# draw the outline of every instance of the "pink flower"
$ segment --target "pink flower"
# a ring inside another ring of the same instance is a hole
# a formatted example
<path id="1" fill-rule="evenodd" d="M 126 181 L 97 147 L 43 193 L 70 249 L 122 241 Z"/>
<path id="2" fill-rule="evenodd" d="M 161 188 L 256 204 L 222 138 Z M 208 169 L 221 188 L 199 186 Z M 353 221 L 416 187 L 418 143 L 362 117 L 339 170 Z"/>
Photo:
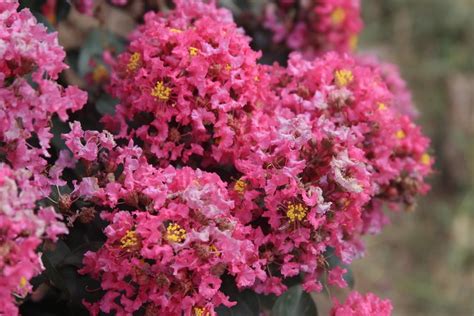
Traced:
<path id="1" fill-rule="evenodd" d="M 353 293 L 352 291 L 344 304 L 340 304 L 335 298 L 334 305 L 331 311 L 331 316 L 390 316 L 393 308 L 391 303 L 389 299 L 383 300 L 371 293 L 369 293 L 364 296 L 354 291 Z"/>
<path id="2" fill-rule="evenodd" d="M 188 164 L 191 160 L 204 158 L 204 165 L 217 161 L 227 161 L 233 153 L 232 149 L 236 135 L 241 129 L 241 121 L 246 119 L 246 114 L 265 102 L 266 94 L 263 88 L 268 79 L 255 62 L 260 55 L 249 47 L 249 40 L 234 23 L 229 12 L 201 1 L 177 1 L 177 8 L 164 14 L 146 13 L 145 24 L 141 26 L 132 34 L 128 51 L 120 55 L 114 64 L 109 91 L 120 100 L 115 117 L 108 117 L 104 121 L 109 128 L 118 134 L 119 138 L 136 137 L 145 143 L 144 150 L 160 159 L 164 166 L 170 161 L 181 161 Z M 136 121 L 140 123 L 132 127 L 126 123 Z"/>
<path id="3" fill-rule="evenodd" d="M 360 0 L 324 0 L 296 1 L 288 3 L 286 0 L 276 0 L 275 3 L 270 3 L 266 6 L 264 26 L 268 29 L 273 32 L 273 41 L 276 43 L 284 43 L 287 47 L 293 51 L 299 51 L 308 57 L 313 57 L 327 51 L 333 50 L 341 52 L 348 52 L 352 51 L 356 48 L 358 36 L 362 29 L 363 25 L 360 15 Z"/>
<path id="4" fill-rule="evenodd" d="M 6 143 L 5 148 L 8 147 L 7 158 L 10 164 L 17 168 L 27 168 L 38 175 L 44 168 L 46 163 L 45 158 L 49 157 L 50 142 L 52 138 L 52 134 L 50 130 L 50 121 L 56 113 L 62 121 L 67 120 L 69 111 L 78 111 L 86 101 L 86 94 L 73 86 L 64 88 L 54 81 L 66 66 L 63 62 L 65 51 L 59 46 L 56 33 L 47 33 L 46 29 L 42 24 L 38 24 L 28 9 L 17 12 L 18 2 L 10 1 L 0 5 L 1 12 L 0 23 L 2 30 L 0 44 L 0 141 Z M 32 138 L 37 138 L 40 146 L 30 146 L 28 142 Z M 31 76 L 30 82 L 26 79 Z"/>
<path id="5" fill-rule="evenodd" d="M 343 277 L 347 270 L 338 266 L 330 270 L 328 276 L 328 284 L 332 285 L 336 285 L 341 288 L 345 288 L 347 287 L 347 283 L 344 279 Z"/>
<path id="6" fill-rule="evenodd" d="M 37 209 L 35 202 L 43 197 L 43 193 L 34 181 L 30 180 L 29 172 L 23 169 L 15 170 L 0 162 L 0 220 L 0 285 L 0 297 L 4 303 L 0 307 L 0 314 L 11 315 L 17 315 L 18 311 L 14 296 L 25 297 L 31 290 L 29 280 L 40 273 L 43 269 L 39 254 L 35 251 L 44 239 L 57 240 L 58 236 L 67 232 L 66 226 L 60 222 L 62 218 L 51 208 L 43 208 Z"/>
<path id="7" fill-rule="evenodd" d="M 174 315 L 191 312 L 196 308 L 205 308 L 212 314 L 215 306 L 223 305 L 232 306 L 221 290 L 221 276 L 225 273 L 234 277 L 238 285 L 244 287 L 252 286 L 258 280 L 264 280 L 266 275 L 255 255 L 257 251 L 252 242 L 248 240 L 248 230 L 232 216 L 233 201 L 228 197 L 226 186 L 217 175 L 189 168 L 176 169 L 170 166 L 164 169 L 158 169 L 148 164 L 142 152 L 131 145 L 124 147 L 115 146 L 104 149 L 100 157 L 108 162 L 107 168 L 112 172 L 120 165 L 123 173 L 117 181 L 109 175 L 101 174 L 83 178 L 76 186 L 72 196 L 93 202 L 100 207 L 110 207 L 112 212 L 102 212 L 101 216 L 108 224 L 104 231 L 107 238 L 105 245 L 98 252 L 88 252 L 85 256 L 82 272 L 100 280 L 106 293 L 99 303 L 99 309 L 104 312 L 131 313 L 144 306 L 156 312 Z M 78 139 L 83 139 L 88 132 L 81 132 L 77 126 L 72 133 L 77 133 Z M 104 133 L 94 133 L 94 139 L 101 140 Z M 120 210 L 126 204 L 134 211 Z M 97 305 L 90 305 L 91 311 L 97 310 Z M 137 287 L 130 285 L 130 279 Z M 76 156 L 82 154 L 76 150 Z"/>
<path id="8" fill-rule="evenodd" d="M 41 272 L 43 268 L 40 258 L 36 250 L 44 239 L 56 241 L 59 235 L 68 233 L 61 217 L 52 207 L 40 207 L 36 203 L 49 195 L 50 184 L 61 184 L 60 174 L 63 168 L 71 166 L 61 154 L 56 166 L 47 171 L 47 158 L 50 158 L 51 122 L 55 113 L 63 121 L 67 120 L 69 112 L 80 110 L 86 100 L 86 94 L 75 87 L 62 87 L 56 81 L 60 72 L 67 67 L 63 62 L 65 51 L 59 46 L 56 33 L 47 33 L 46 27 L 38 23 L 27 8 L 17 12 L 18 5 L 17 1 L 8 1 L 0 4 L 0 134 L 2 162 L 0 164 L 0 256 L 0 296 L 5 303 L 0 308 L 0 314 L 16 315 L 18 311 L 13 295 L 24 297 L 31 291 L 29 280 Z M 37 145 L 31 145 L 36 141 Z"/>

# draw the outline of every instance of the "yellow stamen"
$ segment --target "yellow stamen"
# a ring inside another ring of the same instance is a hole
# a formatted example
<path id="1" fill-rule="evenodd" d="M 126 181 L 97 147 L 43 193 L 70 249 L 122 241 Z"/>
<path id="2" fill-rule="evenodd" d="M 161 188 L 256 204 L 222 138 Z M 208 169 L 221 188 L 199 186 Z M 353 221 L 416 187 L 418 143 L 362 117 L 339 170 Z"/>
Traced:
<path id="1" fill-rule="evenodd" d="M 337 70 L 335 73 L 335 79 L 336 85 L 340 87 L 344 87 L 351 83 L 353 80 L 354 79 L 353 74 L 350 70 L 344 69 L 340 69 L 342 70 Z"/>
<path id="2" fill-rule="evenodd" d="M 379 104 L 378 102 L 378 109 L 381 111 L 383 111 L 387 109 L 386 105 L 384 103 L 380 102 Z"/>
<path id="3" fill-rule="evenodd" d="M 430 165 L 431 161 L 431 158 L 429 154 L 428 153 L 424 153 L 424 155 L 423 153 L 420 159 L 421 163 L 425 165 Z"/>
<path id="4" fill-rule="evenodd" d="M 333 24 L 337 26 L 341 24 L 345 20 L 346 16 L 346 12 L 343 8 L 339 7 L 332 12 L 330 17 Z"/>
<path id="5" fill-rule="evenodd" d="M 209 251 L 210 252 L 214 254 L 219 257 L 220 257 L 221 254 L 217 247 L 213 244 L 212 244 L 208 247 Z"/>
<path id="6" fill-rule="evenodd" d="M 355 51 L 358 45 L 359 39 L 359 37 L 358 36 L 354 34 L 355 35 L 350 36 L 349 41 L 349 47 L 351 51 Z"/>
<path id="7" fill-rule="evenodd" d="M 120 239 L 121 246 L 120 247 L 125 249 L 126 248 L 130 248 L 134 247 L 138 245 L 138 238 L 137 233 L 133 230 L 128 230 L 124 236 Z"/>
<path id="8" fill-rule="evenodd" d="M 199 49 L 195 47 L 189 47 L 189 50 L 188 48 L 190 56 L 195 56 L 199 53 Z"/>
<path id="9" fill-rule="evenodd" d="M 27 277 L 22 276 L 20 279 L 20 280 L 19 284 L 20 288 L 25 288 L 27 286 L 28 282 L 29 281 L 25 278 Z"/>
<path id="10" fill-rule="evenodd" d="M 202 307 L 194 307 L 193 310 L 195 316 L 208 316 L 210 315 L 208 311 L 207 312 L 206 308 Z"/>
<path id="11" fill-rule="evenodd" d="M 289 218 L 290 222 L 301 221 L 305 218 L 308 210 L 307 206 L 301 203 L 295 203 L 291 202 L 287 204 L 286 216 Z"/>
<path id="12" fill-rule="evenodd" d="M 93 70 L 92 77 L 94 82 L 97 83 L 98 83 L 108 78 L 108 73 L 107 69 L 104 65 L 100 64 Z"/>
<path id="13" fill-rule="evenodd" d="M 245 192 L 247 185 L 247 184 L 244 180 L 240 179 L 234 184 L 234 190 L 240 194 L 243 194 Z"/>
<path id="14" fill-rule="evenodd" d="M 395 135 L 396 137 L 396 138 L 400 139 L 404 139 L 406 137 L 406 133 L 402 130 L 398 130 Z"/>
<path id="15" fill-rule="evenodd" d="M 186 230 L 184 229 L 179 225 L 175 223 L 171 223 L 167 226 L 167 230 L 166 239 L 171 242 L 181 243 L 182 242 L 186 239 Z"/>
<path id="16" fill-rule="evenodd" d="M 140 53 L 136 52 L 134 52 L 130 57 L 127 67 L 128 71 L 132 72 L 139 68 L 141 63 L 141 57 Z"/>
<path id="17" fill-rule="evenodd" d="M 230 71 L 232 68 L 233 67 L 229 64 L 226 64 L 225 69 L 226 71 Z"/>
<path id="18" fill-rule="evenodd" d="M 156 98 L 163 101 L 167 101 L 170 97 L 171 92 L 171 88 L 165 86 L 163 82 L 164 81 L 158 81 L 155 86 L 152 90 L 151 95 Z"/>
<path id="19" fill-rule="evenodd" d="M 175 28 L 170 28 L 170 31 L 174 33 L 181 33 L 182 31 L 182 30 Z"/>

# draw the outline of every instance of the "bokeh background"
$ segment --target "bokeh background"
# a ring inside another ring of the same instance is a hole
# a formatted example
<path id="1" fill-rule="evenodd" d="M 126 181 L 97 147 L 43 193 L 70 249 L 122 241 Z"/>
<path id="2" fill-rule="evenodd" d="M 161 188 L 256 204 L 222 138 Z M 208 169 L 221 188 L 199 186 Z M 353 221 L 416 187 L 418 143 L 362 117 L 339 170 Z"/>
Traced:
<path id="1" fill-rule="evenodd" d="M 365 29 L 362 34 L 360 49 L 376 53 L 382 57 L 399 65 L 402 73 L 412 90 L 420 115 L 418 120 L 432 140 L 432 149 L 436 158 L 435 173 L 431 178 L 432 190 L 428 195 L 420 200 L 414 212 L 391 216 L 392 222 L 380 235 L 367 238 L 367 256 L 355 263 L 356 288 L 363 291 L 373 291 L 379 295 L 391 298 L 394 304 L 394 315 L 466 316 L 474 315 L 474 18 L 474 0 L 362 0 Z"/>
<path id="2" fill-rule="evenodd" d="M 354 263 L 355 288 L 362 292 L 370 291 L 392 300 L 395 307 L 394 316 L 474 316 L 474 308 L 474 0 L 361 0 L 365 27 L 360 40 L 359 51 L 376 54 L 383 60 L 398 64 L 411 89 L 420 114 L 418 121 L 432 140 L 432 155 L 436 160 L 435 171 L 430 180 L 432 191 L 418 202 L 418 206 L 414 211 L 391 214 L 391 224 L 379 235 L 366 238 L 367 247 L 366 256 Z M 68 62 L 71 66 L 63 80 L 89 89 L 91 102 L 96 107 L 85 113 L 109 112 L 110 100 L 101 99 L 100 92 L 92 90 L 84 78 L 89 73 L 96 82 L 108 74 L 104 70 L 89 62 L 90 58 L 101 54 L 104 48 L 110 49 L 123 47 L 123 39 L 134 27 L 144 10 L 160 8 L 166 0 L 134 0 L 124 9 L 108 6 L 104 0 L 94 18 L 82 15 L 72 10 L 62 22 L 55 21 L 59 16 L 46 17 L 59 32 L 60 43 L 68 50 Z M 219 0 L 223 4 L 230 8 L 238 15 L 243 7 L 250 6 L 257 12 L 267 0 Z M 320 315 L 327 315 L 329 299 L 320 294 L 317 298 Z M 242 15 L 238 21 L 244 25 L 256 23 Z M 33 7 L 37 1 L 25 0 L 26 6 Z M 93 118 L 81 121 L 94 122 Z"/>

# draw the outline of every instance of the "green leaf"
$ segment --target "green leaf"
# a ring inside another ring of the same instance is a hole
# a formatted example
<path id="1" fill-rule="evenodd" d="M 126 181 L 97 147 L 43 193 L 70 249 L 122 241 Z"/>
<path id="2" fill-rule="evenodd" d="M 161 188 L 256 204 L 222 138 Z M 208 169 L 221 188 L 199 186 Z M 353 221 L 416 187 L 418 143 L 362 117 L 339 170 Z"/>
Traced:
<path id="1" fill-rule="evenodd" d="M 41 258 L 42 261 L 45 268 L 45 271 L 48 278 L 54 286 L 63 291 L 64 294 L 69 297 L 70 295 L 69 291 L 68 290 L 67 284 L 64 278 L 61 274 L 56 268 L 51 261 L 48 255 L 47 254 L 43 254 Z"/>
<path id="2" fill-rule="evenodd" d="M 54 249 L 51 251 L 44 251 L 44 255 L 47 256 L 48 259 L 51 264 L 56 267 L 61 264 L 61 263 L 64 259 L 66 257 L 71 254 L 71 251 L 67 245 L 63 240 L 58 240 L 54 245 Z"/>
<path id="3" fill-rule="evenodd" d="M 71 9 L 71 4 L 69 3 L 70 2 L 65 0 L 62 0 L 58 1 L 56 9 L 56 19 L 58 22 L 63 20 L 67 18 Z"/>
<path id="4" fill-rule="evenodd" d="M 318 314 L 315 302 L 310 295 L 302 290 L 301 286 L 297 285 L 290 288 L 283 294 L 278 298 L 273 307 L 271 315 L 274 316 L 317 316 Z"/>
<path id="5" fill-rule="evenodd" d="M 52 144 L 55 149 L 59 152 L 61 150 L 67 150 L 68 148 L 65 144 L 65 142 L 62 137 L 62 134 L 68 133 L 70 131 L 70 127 L 69 126 L 66 122 L 62 122 L 56 115 L 52 119 L 52 127 L 51 131 L 53 135 Z"/>
<path id="6" fill-rule="evenodd" d="M 349 265 L 343 263 L 336 254 L 333 248 L 328 248 L 328 249 L 325 254 L 326 261 L 328 262 L 329 268 L 330 269 L 331 269 L 338 266 L 343 268 L 347 270 L 347 271 L 343 276 L 343 278 L 351 289 L 353 289 L 355 284 L 355 281 L 354 276 L 352 270 Z"/>
<path id="7" fill-rule="evenodd" d="M 261 294 L 257 294 L 257 296 L 259 303 L 260 311 L 271 311 L 273 307 L 273 306 L 278 298 L 276 295 L 272 294 L 267 295 Z"/>
<path id="8" fill-rule="evenodd" d="M 344 279 L 347 283 L 350 288 L 353 289 L 355 284 L 355 281 L 352 269 L 348 266 L 347 266 L 344 268 L 348 270 L 347 271 L 344 275 L 343 277 Z"/>
<path id="9" fill-rule="evenodd" d="M 99 113 L 103 115 L 106 114 L 114 114 L 115 112 L 115 106 L 117 105 L 118 101 L 118 100 L 112 97 L 107 94 L 103 94 L 96 102 L 96 108 Z"/>
<path id="10" fill-rule="evenodd" d="M 56 31 L 55 27 L 49 22 L 45 16 L 40 13 L 36 11 L 33 11 L 32 13 L 39 23 L 43 24 L 47 29 L 48 33 L 51 33 Z"/>
<path id="11" fill-rule="evenodd" d="M 240 291 L 236 286 L 235 281 L 232 277 L 224 276 L 222 285 L 221 289 L 225 294 L 229 296 L 230 301 L 234 301 L 238 304 L 230 308 L 223 306 L 219 306 L 216 310 L 217 315 L 222 316 L 259 316 L 260 312 L 259 301 L 256 293 L 250 290 Z"/>
<path id="12" fill-rule="evenodd" d="M 70 265 L 78 267 L 82 267 L 82 262 L 84 255 L 87 251 L 97 251 L 104 244 L 101 242 L 89 242 L 91 243 L 86 243 L 78 247 L 72 251 L 69 255 L 65 257 L 62 263 L 64 265 Z"/>
<path id="13" fill-rule="evenodd" d="M 223 306 L 218 307 L 216 310 L 217 315 L 222 316 L 259 316 L 260 312 L 259 305 L 259 301 L 255 292 L 248 290 L 246 290 L 235 294 L 231 298 L 232 301 L 236 301 L 238 304 L 230 308 Z"/>
<path id="14" fill-rule="evenodd" d="M 102 53 L 107 49 L 111 50 L 115 52 L 122 52 L 125 46 L 125 41 L 118 36 L 108 31 L 100 29 L 95 29 L 89 33 L 81 49 L 78 60 L 78 67 L 79 75 L 84 76 L 89 73 L 93 70 L 90 65 L 90 61 L 94 60 L 99 63 L 103 63 L 102 60 Z"/>

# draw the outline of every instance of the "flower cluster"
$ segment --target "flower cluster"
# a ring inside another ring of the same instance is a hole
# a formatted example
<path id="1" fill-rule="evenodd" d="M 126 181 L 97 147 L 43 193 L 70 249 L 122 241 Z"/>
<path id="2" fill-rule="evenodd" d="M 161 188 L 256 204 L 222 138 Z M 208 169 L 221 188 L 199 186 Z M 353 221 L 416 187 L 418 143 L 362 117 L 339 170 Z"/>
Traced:
<path id="1" fill-rule="evenodd" d="M 60 160 L 55 168 L 48 169 L 47 160 L 50 156 L 50 142 L 53 136 L 51 130 L 51 119 L 56 116 L 64 122 L 68 117 L 68 111 L 75 111 L 81 108 L 86 100 L 86 94 L 75 87 L 62 88 L 56 81 L 60 72 L 67 67 L 63 62 L 65 53 L 58 43 L 56 34 L 48 34 L 45 27 L 37 22 L 28 9 L 17 12 L 18 5 L 16 1 L 5 1 L 0 4 L 0 167 L 0 279 L 1 288 L 0 296 L 5 303 L 0 308 L 0 314 L 16 315 L 17 311 L 13 296 L 24 297 L 30 290 L 29 280 L 43 269 L 36 250 L 44 238 L 55 240 L 58 234 L 66 233 L 65 226 L 59 222 L 60 218 L 52 208 L 37 207 L 35 203 L 49 195 L 49 185 L 53 183 L 49 176 L 60 170 Z"/>
<path id="2" fill-rule="evenodd" d="M 157 168 L 148 163 L 140 148 L 131 143 L 126 146 L 117 146 L 108 132 L 82 131 L 78 123 L 73 123 L 71 132 L 65 136 L 67 145 L 81 161 L 94 164 L 101 163 L 104 169 L 91 165 L 89 170 L 97 170 L 76 184 L 72 197 L 94 205 L 108 225 L 105 229 L 107 241 L 99 251 L 86 253 L 82 272 L 101 280 L 102 289 L 107 292 L 99 302 L 87 305 L 94 315 L 100 310 L 107 313 L 113 312 L 117 315 L 129 315 L 143 307 L 147 314 L 180 315 L 184 312 L 204 315 L 213 313 L 214 307 L 223 304 L 229 306 L 233 305 L 220 289 L 223 274 L 234 277 L 239 288 L 254 284 L 256 278 L 265 278 L 265 273 L 256 257 L 258 251 L 248 237 L 248 229 L 232 215 L 234 203 L 228 195 L 226 184 L 215 174 L 184 167 L 179 169 L 169 166 L 163 169 Z"/>
<path id="3" fill-rule="evenodd" d="M 383 66 L 344 54 L 328 53 L 308 62 L 299 53 L 291 54 L 287 67 L 257 65 L 259 54 L 249 47 L 249 41 L 235 25 L 227 12 L 197 1 L 177 1 L 177 8 L 164 14 L 147 13 L 144 24 L 132 35 L 128 51 L 119 56 L 112 66 L 110 92 L 121 101 L 114 114 L 103 119 L 109 132 L 83 131 L 79 123 L 73 123 L 69 134 L 63 135 L 75 158 L 88 170 L 87 176 L 75 183 L 73 197 L 89 203 L 107 223 L 105 246 L 98 251 L 86 253 L 82 272 L 100 280 L 105 294 L 98 302 L 87 303 L 92 313 L 109 312 L 126 315 L 142 307 L 149 313 L 213 315 L 215 306 L 232 304 L 221 290 L 222 278 L 232 278 L 239 289 L 248 288 L 258 293 L 280 295 L 286 290 L 285 279 L 299 276 L 305 291 L 321 291 L 323 278 L 330 285 L 346 287 L 345 268 L 328 264 L 334 254 L 346 265 L 363 253 L 362 234 L 378 232 L 387 221 L 382 211 L 383 204 L 413 206 L 415 196 L 429 190 L 424 178 L 430 173 L 433 160 L 427 152 L 429 143 L 403 107 L 411 100 L 397 97 L 404 88 L 397 80 L 398 74 L 384 71 Z M 333 2 L 348 10 L 359 6 Z"/>
<path id="4" fill-rule="evenodd" d="M 363 156 L 358 160 L 366 166 L 371 178 L 372 193 L 365 193 L 392 202 L 400 202 L 410 205 L 414 203 L 414 197 L 419 193 L 424 193 L 428 188 L 423 179 L 431 170 L 432 160 L 427 152 L 429 140 L 421 134 L 419 129 L 403 111 L 387 85 L 382 70 L 374 66 L 369 67 L 355 59 L 346 55 L 328 54 L 311 62 L 303 60 L 300 55 L 296 54 L 289 58 L 288 77 L 280 93 L 283 106 L 290 109 L 296 114 L 304 113 L 310 115 L 313 119 L 329 121 L 340 129 L 344 129 L 343 135 L 354 138 L 356 149 L 362 150 Z M 345 144 L 343 148 L 349 148 Z"/>
<path id="5" fill-rule="evenodd" d="M 374 315 L 381 316 L 390 316 L 393 308 L 389 300 L 383 300 L 371 293 L 369 293 L 364 296 L 359 293 L 354 291 L 353 293 L 352 291 L 344 304 L 340 304 L 336 299 L 334 305 L 330 313 L 331 316 L 370 316 Z"/>
<path id="6" fill-rule="evenodd" d="M 282 295 L 287 289 L 288 279 L 297 279 L 305 291 L 321 291 L 324 284 L 347 288 L 345 266 L 364 253 L 361 235 L 378 232 L 387 221 L 382 208 L 413 207 L 416 196 L 430 189 L 424 180 L 431 171 L 433 159 L 428 152 L 429 141 L 412 120 L 417 115 L 410 94 L 396 67 L 371 57 L 354 57 L 345 53 L 354 47 L 362 25 L 358 0 L 279 0 L 267 8 L 266 26 L 274 32 L 274 39 L 297 51 L 290 55 L 287 67 L 258 64 L 260 53 L 249 47 L 250 39 L 237 27 L 228 11 L 216 7 L 214 1 L 176 0 L 172 11 L 145 14 L 144 23 L 130 36 L 129 48 L 115 59 L 106 54 L 107 67 L 98 65 L 91 77 L 97 86 L 111 79 L 106 91 L 119 100 L 114 114 L 103 116 L 104 131 L 84 130 L 79 122 L 70 123 L 70 132 L 62 135 L 68 150 L 53 154 L 51 122 L 57 118 L 64 122 L 86 102 L 86 94 L 73 86 L 64 88 L 56 81 L 60 72 L 66 68 L 63 49 L 58 45 L 56 34 L 48 34 L 27 9 L 17 12 L 18 3 L 10 0 L 0 4 L 0 285 L 0 296 L 6 303 L 0 307 L 0 314 L 17 315 L 16 303 L 31 291 L 30 279 L 43 270 L 38 249 L 45 238 L 54 241 L 77 221 L 85 225 L 99 218 L 105 223 L 103 247 L 85 254 L 80 272 L 100 281 L 103 294 L 98 300 L 84 303 L 94 316 L 103 312 L 127 316 L 139 311 L 148 314 L 215 316 L 216 306 L 233 306 L 222 285 L 229 280 L 240 290 L 249 289 L 257 293 Z M 353 292 L 345 304 L 334 303 L 332 315 L 390 315 L 391 303 Z M 48 197 L 51 186 L 72 186 L 70 193 L 59 196 L 58 202 Z M 94 1 L 72 1 L 81 12 L 92 14 Z M 45 204 L 45 197 L 55 204 L 65 219 Z M 78 175 L 64 174 L 64 168 L 75 168 Z M 112 4 L 125 5 L 127 0 L 115 0 Z"/>
<path id="7" fill-rule="evenodd" d="M 121 101 L 116 110 L 117 116 L 105 120 L 110 131 L 120 130 L 119 137 L 135 137 L 142 141 L 147 154 L 160 159 L 164 163 L 176 161 L 191 164 L 191 160 L 204 160 L 203 164 L 225 160 L 231 153 L 237 127 L 254 109 L 262 105 L 266 96 L 265 89 L 267 79 L 257 63 L 257 58 L 261 55 L 249 48 L 249 39 L 233 22 L 229 12 L 199 1 L 177 1 L 178 8 L 165 15 L 150 12 L 145 15 L 145 24 L 140 26 L 132 36 L 128 51 L 119 56 L 113 68 L 110 93 Z"/>
<path id="8" fill-rule="evenodd" d="M 241 222 L 254 228 L 252 240 L 260 250 L 259 256 L 267 265 L 267 269 L 273 275 L 253 288 L 258 292 L 279 294 L 287 288 L 282 284 L 285 278 L 300 275 L 304 276 L 303 287 L 309 291 L 322 289 L 318 279 L 327 268 L 325 254 L 330 246 L 344 263 L 349 263 L 362 253 L 361 234 L 378 232 L 387 220 L 381 211 L 384 201 L 395 207 L 402 203 L 409 207 L 414 203 L 414 197 L 428 189 L 423 179 L 431 170 L 432 159 L 427 152 L 428 141 L 410 119 L 393 106 L 393 97 L 377 69 L 365 66 L 349 56 L 330 53 L 312 61 L 305 61 L 300 54 L 291 55 L 287 70 L 275 66 L 273 77 L 279 78 L 272 87 L 277 99 L 271 111 L 255 111 L 235 147 L 235 167 L 239 174 L 233 187 L 236 204 L 235 213 Z M 330 271 L 335 278 L 332 284 L 343 284 L 340 271 Z"/>
<path id="9" fill-rule="evenodd" d="M 40 273 L 42 269 L 42 264 L 36 249 L 45 238 L 55 241 L 58 235 L 68 232 L 65 225 L 60 222 L 61 217 L 56 213 L 52 207 L 36 209 L 35 202 L 45 196 L 36 183 L 30 179 L 32 174 L 25 169 L 14 170 L 0 162 L 0 285 L 0 297 L 3 303 L 0 309 L 0 313 L 6 315 L 17 315 L 17 307 L 14 300 L 23 298 L 31 291 L 30 279 Z"/>
<path id="10" fill-rule="evenodd" d="M 407 115 L 412 118 L 417 118 L 418 112 L 413 102 L 411 93 L 401 75 L 397 65 L 385 62 L 381 62 L 377 57 L 369 55 L 358 56 L 358 61 L 362 63 L 363 65 L 377 69 L 388 88 L 393 95 L 393 100 L 391 106 L 401 113 Z"/>
<path id="11" fill-rule="evenodd" d="M 360 15 L 360 0 L 312 0 L 308 1 L 296 0 L 277 0 L 267 5 L 265 13 L 265 27 L 273 32 L 273 41 L 277 43 L 283 43 L 292 50 L 300 51 L 312 56 L 321 52 L 331 50 L 335 50 L 341 52 L 354 50 L 357 45 L 358 37 L 363 25 Z"/>
<path id="12" fill-rule="evenodd" d="M 75 111 L 81 108 L 86 100 L 86 94 L 73 85 L 63 89 L 55 80 L 60 72 L 67 67 L 63 62 L 65 55 L 64 50 L 58 45 L 56 33 L 48 34 L 44 26 L 36 23 L 36 19 L 27 9 L 17 12 L 18 3 L 10 1 L 0 4 L 0 24 L 2 31 L 0 38 L 0 130 L 1 154 L 5 156 L 9 163 L 16 168 L 21 168 L 25 167 L 38 173 L 44 168 L 46 163 L 44 158 L 49 157 L 48 151 L 52 134 L 50 130 L 50 122 L 53 115 L 57 115 L 62 121 L 68 120 L 68 110 Z"/>

